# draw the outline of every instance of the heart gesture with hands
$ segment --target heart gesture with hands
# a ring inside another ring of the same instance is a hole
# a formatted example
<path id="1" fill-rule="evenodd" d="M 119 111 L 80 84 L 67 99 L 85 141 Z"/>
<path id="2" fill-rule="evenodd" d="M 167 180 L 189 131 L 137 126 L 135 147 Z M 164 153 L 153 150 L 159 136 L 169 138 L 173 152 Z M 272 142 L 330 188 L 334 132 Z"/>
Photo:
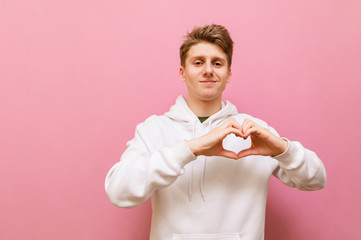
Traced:
<path id="1" fill-rule="evenodd" d="M 195 139 L 186 142 L 194 155 L 217 156 L 221 156 L 233 159 L 237 159 L 251 155 L 277 156 L 286 150 L 288 145 L 287 141 L 273 134 L 267 129 L 262 127 L 247 118 L 241 125 L 233 118 L 231 118 L 224 122 L 224 123 L 217 127 L 207 134 Z M 233 133 L 236 136 L 244 139 L 251 138 L 251 147 L 243 150 L 237 153 L 223 149 L 223 139 L 228 135 Z"/>

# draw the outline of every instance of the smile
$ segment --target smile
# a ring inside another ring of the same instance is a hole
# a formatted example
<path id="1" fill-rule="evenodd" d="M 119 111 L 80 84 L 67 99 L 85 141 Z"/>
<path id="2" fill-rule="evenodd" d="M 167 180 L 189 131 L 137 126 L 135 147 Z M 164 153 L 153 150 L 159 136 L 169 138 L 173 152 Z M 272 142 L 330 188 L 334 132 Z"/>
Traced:
<path id="1" fill-rule="evenodd" d="M 202 80 L 204 81 L 200 81 L 200 83 L 209 84 L 215 83 L 218 81 L 212 80 Z"/>

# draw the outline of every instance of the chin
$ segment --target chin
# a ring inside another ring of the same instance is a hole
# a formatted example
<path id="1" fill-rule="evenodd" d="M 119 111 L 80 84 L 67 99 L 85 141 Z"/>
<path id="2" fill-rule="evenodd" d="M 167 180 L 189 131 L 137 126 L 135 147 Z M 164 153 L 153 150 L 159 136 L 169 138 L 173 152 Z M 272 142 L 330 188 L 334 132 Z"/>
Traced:
<path id="1" fill-rule="evenodd" d="M 221 95 L 209 94 L 204 94 L 200 96 L 199 95 L 199 99 L 205 101 L 213 101 L 219 99 L 221 99 Z"/>

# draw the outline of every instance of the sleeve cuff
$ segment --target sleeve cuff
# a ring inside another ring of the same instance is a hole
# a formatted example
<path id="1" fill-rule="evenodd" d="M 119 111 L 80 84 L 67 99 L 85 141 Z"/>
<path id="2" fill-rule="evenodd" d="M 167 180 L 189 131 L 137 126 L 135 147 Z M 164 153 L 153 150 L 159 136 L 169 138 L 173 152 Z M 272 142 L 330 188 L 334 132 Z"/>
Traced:
<path id="1" fill-rule="evenodd" d="M 176 161 L 177 161 L 182 170 L 182 174 L 184 170 L 183 169 L 185 165 L 192 161 L 196 159 L 196 157 L 191 151 L 185 141 L 181 141 L 180 144 L 173 148 L 174 154 L 174 156 L 178 156 Z"/>
<path id="2" fill-rule="evenodd" d="M 288 144 L 287 145 L 287 149 L 283 152 L 282 153 L 275 156 L 271 156 L 274 158 L 279 159 L 277 158 L 282 158 L 282 156 L 289 153 L 290 149 L 290 141 L 286 138 L 282 137 L 282 139 L 286 140 Z"/>
<path id="3" fill-rule="evenodd" d="M 277 160 L 278 160 L 281 168 L 286 169 L 286 168 L 289 169 L 293 167 L 293 165 L 297 164 L 295 161 L 295 155 L 297 155 L 297 149 L 298 151 L 297 145 L 296 143 L 288 140 L 289 139 L 283 138 L 284 139 L 288 142 L 288 146 L 286 150 L 282 153 L 272 157 Z"/>

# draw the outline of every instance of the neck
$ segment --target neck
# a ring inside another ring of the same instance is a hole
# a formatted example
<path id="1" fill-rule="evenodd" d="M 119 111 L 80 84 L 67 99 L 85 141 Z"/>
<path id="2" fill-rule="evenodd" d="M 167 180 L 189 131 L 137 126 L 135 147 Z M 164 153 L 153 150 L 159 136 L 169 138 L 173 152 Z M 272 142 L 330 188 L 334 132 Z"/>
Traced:
<path id="1" fill-rule="evenodd" d="M 189 107 L 196 116 L 201 117 L 208 117 L 214 114 L 220 110 L 221 110 L 222 106 L 221 101 L 221 97 L 211 100 L 201 100 L 197 98 L 194 98 L 190 96 L 188 98 L 188 105 Z"/>

